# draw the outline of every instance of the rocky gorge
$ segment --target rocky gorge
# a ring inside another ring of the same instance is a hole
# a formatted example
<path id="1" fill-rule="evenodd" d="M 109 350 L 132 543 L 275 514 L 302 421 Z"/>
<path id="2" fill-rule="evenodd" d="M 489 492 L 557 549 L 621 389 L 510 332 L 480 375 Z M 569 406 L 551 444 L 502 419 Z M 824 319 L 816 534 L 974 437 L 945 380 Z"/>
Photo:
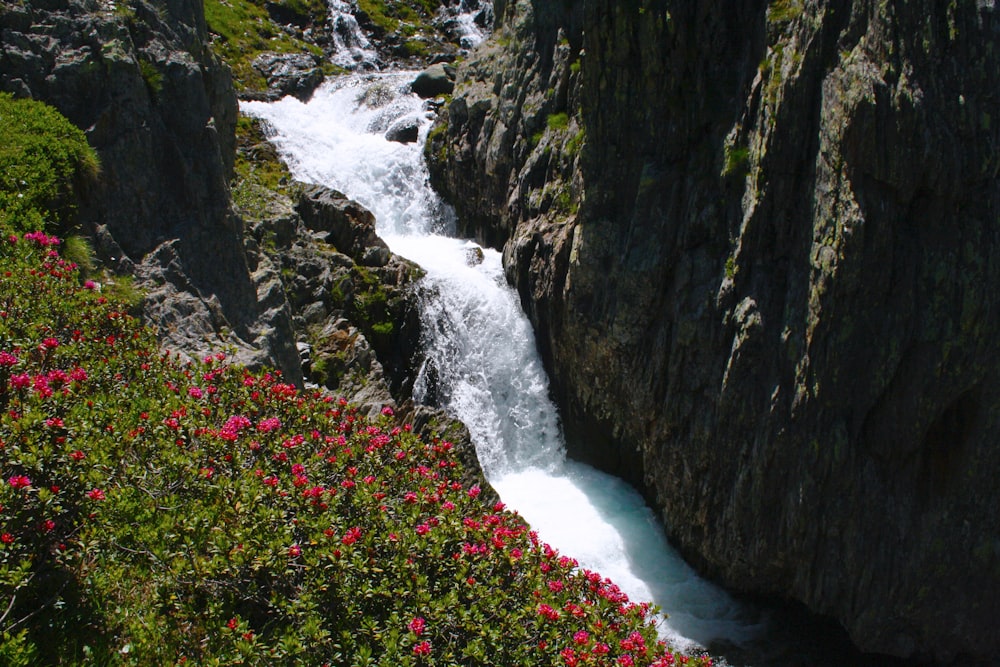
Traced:
<path id="1" fill-rule="evenodd" d="M 861 649 L 920 660 L 989 662 L 999 651 L 992 621 L 1000 615 L 1000 509 L 994 481 L 1000 461 L 992 436 L 998 426 L 996 264 L 998 245 L 997 19 L 993 3 L 761 0 L 720 5 L 657 0 L 496 1 L 494 40 L 457 65 L 457 87 L 426 147 L 436 185 L 457 207 L 464 233 L 504 250 L 507 273 L 532 318 L 573 455 L 621 475 L 641 489 L 687 557 L 714 578 L 749 594 L 795 601 L 842 624 Z M 233 207 L 230 181 L 239 152 L 267 153 L 262 136 L 237 147 L 237 102 L 229 71 L 212 52 L 202 4 L 196 0 L 114 3 L 92 0 L 6 3 L 0 15 L 0 90 L 48 101 L 84 130 L 101 157 L 102 175 L 80 203 L 78 221 L 103 263 L 144 288 L 143 315 L 160 328 L 163 344 L 195 357 L 225 346 L 250 366 L 275 365 L 294 383 L 316 382 L 370 408 L 393 402 L 400 417 L 433 428 L 463 429 L 435 411 L 408 403 L 418 333 L 410 287 L 420 272 L 375 238 L 370 213 L 330 189 L 293 185 L 262 202 Z M 258 61 L 270 96 L 290 91 L 308 97 L 320 63 L 314 53 L 285 78 L 268 76 L 286 59 Z M 418 48 L 386 22 L 390 54 Z M 335 39 L 318 29 L 320 48 Z"/>
<path id="2" fill-rule="evenodd" d="M 998 653 L 1000 528 L 995 478 L 1000 467 L 997 332 L 998 183 L 998 19 L 994 3 L 762 1 L 714 3 L 511 0 L 494 5 L 498 23 L 492 42 L 460 65 L 455 93 L 425 147 L 435 184 L 456 206 L 466 234 L 503 250 L 506 270 L 533 322 L 573 455 L 631 480 L 660 514 L 674 543 L 701 569 L 739 591 L 798 602 L 842 624 L 862 650 L 921 660 L 992 662 Z"/>

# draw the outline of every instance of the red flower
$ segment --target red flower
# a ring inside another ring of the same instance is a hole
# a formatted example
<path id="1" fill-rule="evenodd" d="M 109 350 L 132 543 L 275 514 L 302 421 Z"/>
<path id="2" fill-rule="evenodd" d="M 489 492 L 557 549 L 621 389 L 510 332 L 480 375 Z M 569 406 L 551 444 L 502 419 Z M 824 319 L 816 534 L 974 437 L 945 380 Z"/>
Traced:
<path id="1" fill-rule="evenodd" d="M 415 617 L 408 625 L 409 628 L 414 634 L 419 636 L 422 633 L 426 626 L 426 622 L 424 618 L 420 617 Z"/>
<path id="2" fill-rule="evenodd" d="M 9 532 L 5 532 L 0 535 L 0 541 L 4 544 L 11 544 L 16 540 Z"/>
<path id="3" fill-rule="evenodd" d="M 289 547 L 288 552 L 289 556 L 294 558 L 301 555 L 301 548 L 298 544 L 294 544 Z"/>
<path id="4" fill-rule="evenodd" d="M 86 456 L 82 451 L 76 450 L 70 454 L 71 458 L 75 461 L 79 461 L 85 458 Z"/>
<path id="5" fill-rule="evenodd" d="M 576 667 L 579 663 L 579 661 L 575 654 L 575 651 L 571 648 L 565 648 L 559 653 L 567 667 Z"/>
<path id="6" fill-rule="evenodd" d="M 97 501 L 101 501 L 105 499 L 105 493 L 100 489 L 95 488 L 88 492 L 87 495 L 90 499 Z"/>
<path id="7" fill-rule="evenodd" d="M 226 625 L 229 629 L 234 630 L 238 627 L 238 621 L 236 617 L 232 617 L 226 624 Z"/>
<path id="8" fill-rule="evenodd" d="M 431 651 L 431 644 L 427 641 L 422 641 L 414 645 L 413 649 L 413 653 L 418 656 L 423 655 L 429 655 Z"/>
<path id="9" fill-rule="evenodd" d="M 14 475 L 9 478 L 8 482 L 10 486 L 16 489 L 19 488 L 27 488 L 31 486 L 31 481 L 27 476 L 21 475 Z"/>
<path id="10" fill-rule="evenodd" d="M 545 618 L 549 620 L 558 620 L 559 616 L 559 612 L 551 607 L 549 604 L 541 603 L 538 608 L 538 613 Z"/>

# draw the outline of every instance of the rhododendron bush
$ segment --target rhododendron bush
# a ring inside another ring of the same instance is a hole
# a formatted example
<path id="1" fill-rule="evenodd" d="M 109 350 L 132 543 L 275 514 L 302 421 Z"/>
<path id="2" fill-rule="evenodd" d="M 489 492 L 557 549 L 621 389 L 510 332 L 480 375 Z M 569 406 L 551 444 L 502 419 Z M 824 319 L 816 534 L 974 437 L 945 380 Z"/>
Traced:
<path id="1" fill-rule="evenodd" d="M 288 386 L 275 373 L 251 374 L 219 354 L 192 363 L 157 348 L 154 336 L 94 283 L 83 281 L 73 266 L 60 258 L 58 241 L 42 233 L 0 240 L 0 664 L 134 664 L 629 665 L 710 664 L 710 659 L 675 656 L 658 643 L 649 607 L 631 602 L 611 583 L 540 542 L 518 515 L 483 502 L 477 488 L 460 485 L 460 463 L 445 440 L 422 441 L 386 409 L 378 421 L 363 419 L 342 400 Z"/>

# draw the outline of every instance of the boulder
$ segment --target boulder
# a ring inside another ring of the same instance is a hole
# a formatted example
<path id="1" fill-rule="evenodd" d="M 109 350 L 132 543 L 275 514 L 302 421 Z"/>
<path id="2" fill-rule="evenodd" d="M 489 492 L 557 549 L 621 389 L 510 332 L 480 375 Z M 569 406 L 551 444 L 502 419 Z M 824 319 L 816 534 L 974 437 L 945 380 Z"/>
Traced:
<path id="1" fill-rule="evenodd" d="M 450 65 L 443 63 L 435 63 L 419 73 L 411 84 L 412 91 L 422 98 L 429 98 L 445 94 L 451 94 L 454 89 L 455 79 L 455 69 Z"/>
<path id="2" fill-rule="evenodd" d="M 334 190 L 318 185 L 304 187 L 296 207 L 307 229 L 322 235 L 323 240 L 365 266 L 383 266 L 389 262 L 390 252 L 384 241 L 376 235 L 374 215 L 359 203 Z"/>
<path id="3" fill-rule="evenodd" d="M 385 138 L 390 141 L 407 144 L 417 142 L 419 133 L 419 121 L 415 118 L 405 118 L 392 125 L 386 133 Z"/>

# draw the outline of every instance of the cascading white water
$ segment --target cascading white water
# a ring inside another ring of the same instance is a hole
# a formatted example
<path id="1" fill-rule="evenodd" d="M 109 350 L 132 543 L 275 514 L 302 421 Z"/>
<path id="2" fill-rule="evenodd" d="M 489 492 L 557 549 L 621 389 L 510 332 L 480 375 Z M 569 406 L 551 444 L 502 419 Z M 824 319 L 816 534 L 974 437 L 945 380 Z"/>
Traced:
<path id="1" fill-rule="evenodd" d="M 492 3 L 488 0 L 463 0 L 450 5 L 443 5 L 440 11 L 443 15 L 449 17 L 454 23 L 454 30 L 457 34 L 459 43 L 465 48 L 471 48 L 482 42 L 486 36 L 483 26 L 476 22 L 486 14 L 492 17 Z"/>
<path id="2" fill-rule="evenodd" d="M 508 506 L 520 512 L 549 544 L 578 559 L 581 565 L 610 577 L 634 600 L 652 600 L 670 614 L 660 633 L 680 648 L 706 647 L 717 641 L 739 645 L 758 636 L 762 621 L 718 588 L 698 578 L 669 545 L 653 514 L 634 490 L 620 480 L 565 458 L 557 413 L 548 396 L 548 382 L 536 352 L 532 329 L 504 278 L 498 252 L 478 248 L 472 243 L 439 235 L 450 228 L 450 213 L 430 188 L 420 150 L 432 117 L 407 87 L 415 73 L 344 76 L 324 84 L 307 105 L 291 97 L 275 103 L 244 102 L 243 112 L 264 119 L 274 132 L 273 141 L 297 178 L 336 187 L 375 212 L 379 232 L 394 251 L 419 263 L 427 271 L 424 316 L 427 362 L 416 382 L 417 391 L 432 396 L 469 426 L 485 473 Z M 407 145 L 386 141 L 384 131 L 402 117 L 419 121 L 421 142 Z"/>
<path id="3" fill-rule="evenodd" d="M 377 67 L 378 56 L 376 51 L 360 27 L 354 15 L 355 10 L 347 0 L 328 0 L 334 45 L 334 52 L 333 63 L 347 69 L 373 69 Z"/>

